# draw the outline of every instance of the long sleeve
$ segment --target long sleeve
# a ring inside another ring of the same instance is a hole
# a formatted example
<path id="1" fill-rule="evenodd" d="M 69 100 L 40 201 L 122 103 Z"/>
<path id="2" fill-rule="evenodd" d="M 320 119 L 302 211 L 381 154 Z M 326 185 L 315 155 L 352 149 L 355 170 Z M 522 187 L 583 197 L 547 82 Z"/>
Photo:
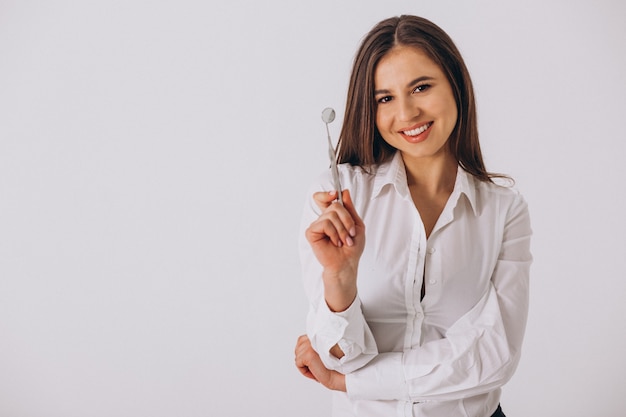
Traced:
<path id="1" fill-rule="evenodd" d="M 313 347 L 319 355 L 326 367 L 345 374 L 361 367 L 371 360 L 378 353 L 375 340 L 362 312 L 361 302 L 358 296 L 348 309 L 339 313 L 332 312 L 328 307 L 324 298 L 324 291 L 322 277 L 322 268 L 313 253 L 305 237 L 305 230 L 320 214 L 320 210 L 310 197 L 304 208 L 299 236 L 299 247 L 305 291 L 309 301 L 309 312 L 307 316 L 307 334 Z M 328 351 L 337 343 L 345 355 L 339 360 Z M 330 189 L 329 185 L 323 185 L 318 188 L 310 191 L 309 196 L 315 191 Z"/>
<path id="2" fill-rule="evenodd" d="M 510 379 L 519 361 L 528 309 L 529 270 L 532 259 L 530 248 L 531 227 L 527 205 L 521 196 L 517 195 L 507 211 L 497 257 L 486 290 L 478 302 L 465 314 L 447 329 L 443 338 L 430 341 L 402 352 L 381 353 L 364 367 L 346 376 L 348 396 L 352 399 L 373 400 L 401 400 L 414 402 L 452 400 L 478 395 L 498 388 Z"/>

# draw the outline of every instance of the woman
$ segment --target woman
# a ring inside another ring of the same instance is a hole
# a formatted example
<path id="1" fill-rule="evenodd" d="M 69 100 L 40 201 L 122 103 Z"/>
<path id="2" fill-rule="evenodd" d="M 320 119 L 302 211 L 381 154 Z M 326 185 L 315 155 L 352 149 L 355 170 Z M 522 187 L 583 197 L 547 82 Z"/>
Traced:
<path id="1" fill-rule="evenodd" d="M 305 287 L 310 303 L 306 335 L 299 338 L 296 347 L 296 364 L 302 374 L 333 390 L 333 416 L 503 416 L 499 405 L 500 387 L 510 379 L 519 361 L 528 308 L 531 227 L 527 206 L 518 191 L 496 184 L 484 165 L 478 140 L 474 95 L 470 77 L 460 54 L 450 38 L 432 22 L 412 15 L 380 21 L 364 39 L 354 62 L 338 153 L 344 205 L 339 204 L 328 172 L 322 176 L 304 210 L 301 250 Z"/>

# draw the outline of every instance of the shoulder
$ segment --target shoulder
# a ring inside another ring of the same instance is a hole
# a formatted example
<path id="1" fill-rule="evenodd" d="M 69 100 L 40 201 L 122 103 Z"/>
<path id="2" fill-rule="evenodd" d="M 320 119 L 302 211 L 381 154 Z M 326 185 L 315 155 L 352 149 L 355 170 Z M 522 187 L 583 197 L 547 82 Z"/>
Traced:
<path id="1" fill-rule="evenodd" d="M 479 205 L 485 208 L 490 208 L 499 212 L 507 217 L 520 214 L 522 212 L 528 212 L 528 205 L 523 195 L 518 188 L 514 186 L 511 180 L 501 179 L 494 179 L 494 182 L 487 182 L 474 179 L 476 194 L 476 198 Z"/>
<path id="2" fill-rule="evenodd" d="M 503 198 L 513 197 L 521 194 L 517 187 L 513 183 L 513 181 L 505 178 L 494 178 L 493 182 L 481 181 L 478 179 L 473 179 L 476 186 L 477 191 L 494 197 L 505 197 Z"/>
<path id="3" fill-rule="evenodd" d="M 521 196 L 520 192 L 513 184 L 512 180 L 494 178 L 492 182 L 481 181 L 477 179 L 473 179 L 478 192 L 488 197 L 493 198 L 515 199 L 516 197 Z"/>

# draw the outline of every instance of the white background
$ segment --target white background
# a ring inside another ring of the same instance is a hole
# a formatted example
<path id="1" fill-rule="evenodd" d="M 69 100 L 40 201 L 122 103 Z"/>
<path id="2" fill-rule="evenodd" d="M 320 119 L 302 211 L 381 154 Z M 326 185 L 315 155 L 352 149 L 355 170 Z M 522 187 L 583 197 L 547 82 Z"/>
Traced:
<path id="1" fill-rule="evenodd" d="M 300 280 L 296 244 L 300 212 L 308 185 L 327 165 L 322 108 L 333 105 L 339 117 L 331 126 L 335 140 L 339 132 L 351 62 L 361 37 L 380 19 L 403 13 L 419 14 L 436 22 L 454 38 L 465 57 L 477 90 L 482 147 L 489 170 L 511 174 L 530 204 L 534 231 L 531 310 L 523 357 L 518 372 L 504 390 L 503 406 L 508 416 L 617 416 L 626 414 L 626 240 L 624 172 L 626 101 L 626 8 L 621 1 L 342 1 L 232 0 L 217 2 L 196 0 L 0 1 L 0 417 L 208 416 L 328 416 L 330 398 L 321 386 L 301 377 L 292 363 L 295 338 L 304 331 L 306 304 Z"/>

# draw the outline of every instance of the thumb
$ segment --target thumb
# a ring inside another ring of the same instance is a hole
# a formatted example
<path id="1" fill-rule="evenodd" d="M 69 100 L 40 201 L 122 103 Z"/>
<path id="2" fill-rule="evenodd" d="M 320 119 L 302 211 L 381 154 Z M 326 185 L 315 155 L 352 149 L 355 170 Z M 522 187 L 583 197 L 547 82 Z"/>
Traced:
<path id="1" fill-rule="evenodd" d="M 317 206 L 323 211 L 334 202 L 337 198 L 337 191 L 331 191 L 329 192 L 323 191 L 321 192 L 316 192 L 313 194 L 313 198 Z"/>

